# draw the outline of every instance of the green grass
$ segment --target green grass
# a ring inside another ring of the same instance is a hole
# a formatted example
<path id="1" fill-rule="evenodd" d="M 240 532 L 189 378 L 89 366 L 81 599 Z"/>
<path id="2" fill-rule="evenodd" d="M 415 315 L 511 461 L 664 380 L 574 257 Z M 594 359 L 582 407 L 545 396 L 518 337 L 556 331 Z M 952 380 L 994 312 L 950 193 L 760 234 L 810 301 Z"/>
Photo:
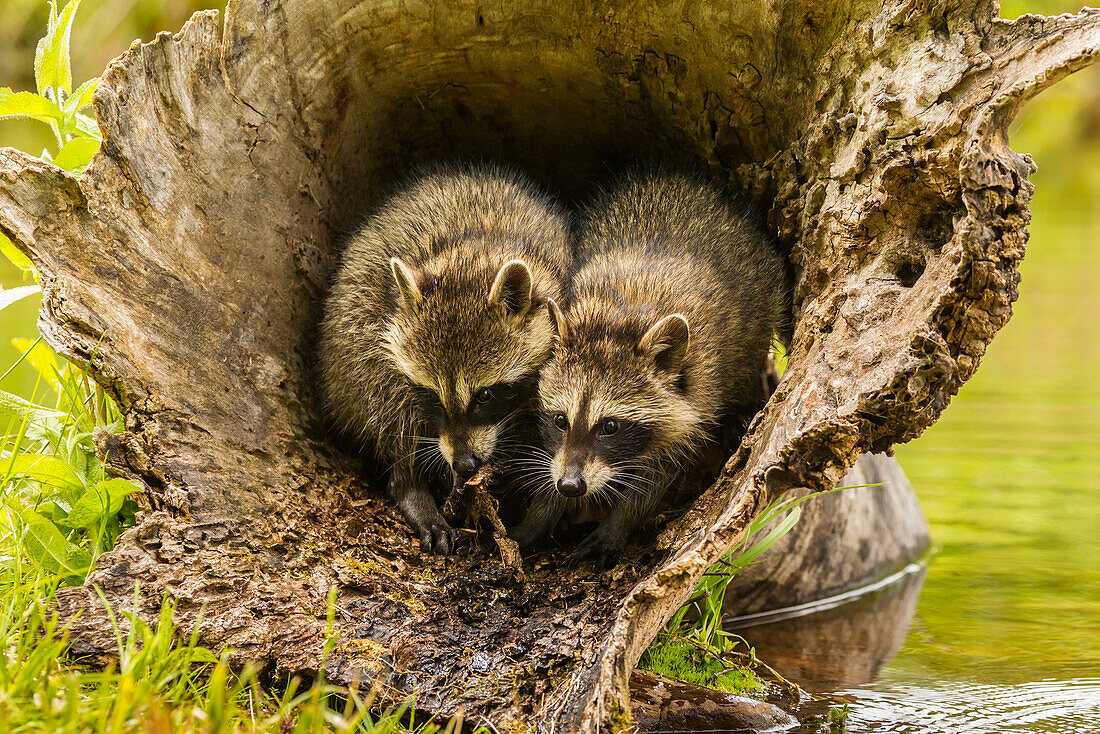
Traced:
<path id="1" fill-rule="evenodd" d="M 376 717 L 371 711 L 371 700 L 317 681 L 302 689 L 295 680 L 282 691 L 261 687 L 253 670 L 235 671 L 227 664 L 227 658 L 197 644 L 194 637 L 182 640 L 172 622 L 172 604 L 165 602 L 157 623 L 151 627 L 129 614 L 130 632 L 118 633 L 118 663 L 102 670 L 88 668 L 66 657 L 67 638 L 49 608 L 54 588 L 16 563 L 15 573 L 4 576 L 5 591 L 0 606 L 0 731 L 11 734 L 24 732 L 134 734 L 277 734 L 359 734 L 404 731 L 405 711 L 390 711 Z M 424 734 L 441 730 L 427 723 L 415 729 Z M 456 720 L 445 731 L 458 731 Z"/>
<path id="2" fill-rule="evenodd" d="M 788 689 L 796 688 L 758 658 L 744 639 L 723 630 L 724 600 L 729 583 L 739 571 L 758 561 L 761 556 L 792 529 L 800 517 L 802 503 L 826 492 L 846 489 L 842 487 L 792 498 L 779 497 L 771 502 L 749 526 L 742 537 L 698 582 L 692 596 L 670 620 L 639 662 L 641 668 L 667 677 L 738 693 L 762 690 L 764 685 L 754 671 L 762 670 L 776 683 Z"/>
<path id="3" fill-rule="evenodd" d="M 761 691 L 765 685 L 749 667 L 741 667 L 739 663 L 728 661 L 708 650 L 682 639 L 660 639 L 646 651 L 639 664 L 640 668 L 670 678 L 739 694 Z"/>

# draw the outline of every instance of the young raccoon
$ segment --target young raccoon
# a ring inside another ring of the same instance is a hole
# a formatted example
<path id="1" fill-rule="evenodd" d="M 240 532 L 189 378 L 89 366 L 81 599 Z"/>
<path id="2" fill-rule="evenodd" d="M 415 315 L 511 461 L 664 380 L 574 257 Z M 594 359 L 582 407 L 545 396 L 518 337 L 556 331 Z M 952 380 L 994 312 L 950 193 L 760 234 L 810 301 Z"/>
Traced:
<path id="1" fill-rule="evenodd" d="M 369 449 L 392 470 L 388 492 L 419 536 L 422 551 L 449 554 L 459 534 L 442 517 L 431 489 L 449 488 L 452 476 L 464 482 L 494 455 L 504 435 L 533 410 L 538 371 L 549 357 L 555 338 L 547 306 L 549 298 L 559 298 L 568 260 L 568 222 L 561 210 L 522 177 L 492 167 L 445 168 L 423 176 L 391 197 L 352 239 L 340 263 L 326 304 L 319 345 L 320 376 L 324 400 L 336 427 L 356 443 Z"/>
<path id="2" fill-rule="evenodd" d="M 651 515 L 669 484 L 726 417 L 760 407 L 762 374 L 773 333 L 786 334 L 790 297 L 784 260 L 762 230 L 733 206 L 718 189 L 686 176 L 667 174 L 637 175 L 596 202 L 588 211 L 579 234 L 578 258 L 567 314 L 550 304 L 560 342 L 538 383 L 548 480 L 513 533 L 521 545 L 529 545 L 554 527 L 564 513 L 602 504 L 609 506 L 609 515 L 572 555 L 596 555 L 607 562 L 623 549 L 630 533 Z"/>

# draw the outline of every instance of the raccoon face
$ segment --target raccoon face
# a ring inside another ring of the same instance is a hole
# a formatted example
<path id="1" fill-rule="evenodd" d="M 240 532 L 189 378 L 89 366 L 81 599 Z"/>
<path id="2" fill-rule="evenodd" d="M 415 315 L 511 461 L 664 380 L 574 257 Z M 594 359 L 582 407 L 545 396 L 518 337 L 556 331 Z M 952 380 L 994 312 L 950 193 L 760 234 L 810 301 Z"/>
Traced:
<path id="1" fill-rule="evenodd" d="M 434 438 L 439 451 L 460 481 L 465 481 L 490 460 L 511 423 L 533 407 L 538 372 L 552 350 L 554 337 L 546 306 L 546 299 L 529 266 L 521 260 L 512 260 L 497 269 L 477 260 L 457 261 L 454 255 L 428 263 L 417 273 L 396 258 L 391 261 L 398 303 L 384 340 L 392 363 L 412 383 L 415 406 L 424 426 Z"/>
<path id="2" fill-rule="evenodd" d="M 637 330 L 608 328 L 584 322 L 569 324 L 551 302 L 551 313 L 562 340 L 558 350 L 544 369 L 539 383 L 540 429 L 549 460 L 549 478 L 556 491 L 569 498 L 612 498 L 644 489 L 653 463 L 675 455 L 697 429 L 697 416 L 683 392 L 682 365 L 688 344 L 688 322 L 680 315 L 666 316 L 638 337 Z"/>

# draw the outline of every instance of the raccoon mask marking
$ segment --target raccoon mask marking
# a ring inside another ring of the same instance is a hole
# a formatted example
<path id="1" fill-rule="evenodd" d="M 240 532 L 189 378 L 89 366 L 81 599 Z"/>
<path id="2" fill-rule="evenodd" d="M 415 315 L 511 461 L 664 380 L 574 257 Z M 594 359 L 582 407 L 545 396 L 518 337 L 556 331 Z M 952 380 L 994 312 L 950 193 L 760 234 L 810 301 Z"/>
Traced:
<path id="1" fill-rule="evenodd" d="M 434 259 L 415 272 L 397 257 L 390 260 L 399 305 L 385 333 L 384 343 L 393 365 L 413 383 L 416 403 L 441 453 L 459 480 L 465 481 L 492 457 L 501 436 L 518 411 L 528 407 L 533 400 L 538 368 L 547 360 L 553 345 L 553 331 L 546 314 L 545 298 L 535 293 L 531 269 L 523 260 L 513 259 L 501 265 L 494 275 L 486 262 L 457 263 L 447 257 Z"/>

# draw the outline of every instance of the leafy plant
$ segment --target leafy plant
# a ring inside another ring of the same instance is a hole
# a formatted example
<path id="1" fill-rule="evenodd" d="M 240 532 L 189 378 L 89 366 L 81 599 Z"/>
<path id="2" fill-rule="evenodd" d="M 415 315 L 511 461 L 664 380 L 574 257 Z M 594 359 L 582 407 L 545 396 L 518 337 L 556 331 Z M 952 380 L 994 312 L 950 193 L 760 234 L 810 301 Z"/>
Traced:
<path id="1" fill-rule="evenodd" d="M 827 713 L 827 721 L 830 734 L 843 734 L 846 730 L 849 714 L 848 703 L 841 706 L 834 706 L 830 707 Z"/>
<path id="2" fill-rule="evenodd" d="M 39 341 L 13 339 L 13 344 L 22 351 L 22 359 L 30 362 L 55 395 L 52 407 L 0 391 L 0 416 L 7 419 L 7 428 L 0 443 L 0 484 L 12 544 L 21 549 L 41 577 L 66 583 L 81 583 L 100 553 L 112 547 L 124 523 L 137 509 L 130 496 L 139 489 L 129 481 L 109 478 L 95 448 L 96 431 L 121 432 L 122 416 L 98 386 L 91 386 L 86 371 L 67 363 L 60 366 L 55 355 Z"/>
<path id="3" fill-rule="evenodd" d="M 34 63 L 37 92 L 14 92 L 8 88 L 0 89 L 0 118 L 30 118 L 47 124 L 53 132 L 57 147 L 56 151 L 43 150 L 42 159 L 55 162 L 59 167 L 72 171 L 84 169 L 99 145 L 101 134 L 93 118 L 82 113 L 91 103 L 100 79 L 96 78 L 85 81 L 74 90 L 71 69 L 70 39 L 72 24 L 81 0 L 73 0 L 58 13 L 55 4 L 50 0 L 47 32 L 37 45 Z"/>
<path id="4" fill-rule="evenodd" d="M 40 153 L 43 159 L 71 173 L 81 173 L 101 145 L 101 133 L 94 119 L 83 113 L 91 104 L 99 79 L 89 79 L 73 89 L 70 47 L 72 23 L 81 0 L 72 0 L 58 13 L 54 1 L 50 0 L 47 32 L 37 45 L 34 62 L 34 69 L 37 92 L 15 91 L 6 87 L 0 88 L 0 119 L 31 119 L 49 125 L 55 140 L 54 150 L 45 149 Z M 23 271 L 33 273 L 32 263 L 0 232 L 0 252 Z"/>
<path id="5" fill-rule="evenodd" d="M 11 340 L 23 356 L 9 370 L 24 361 L 30 363 L 55 397 L 45 405 L 0 391 L 0 420 L 8 421 L 0 445 L 0 493 L 10 541 L 26 555 L 39 575 L 50 582 L 81 583 L 100 552 L 112 546 L 126 518 L 136 507 L 129 498 L 138 488 L 128 481 L 108 478 L 95 450 L 94 435 L 97 430 L 121 431 L 121 415 L 99 387 L 91 385 L 86 372 L 60 360 L 39 338 L 33 342 L 23 339 Z M 99 79 L 91 79 L 73 89 L 70 49 L 72 23 L 81 0 L 73 0 L 59 12 L 51 0 L 46 34 L 37 45 L 33 69 L 38 93 L 0 88 L 0 118 L 29 118 L 48 124 L 55 137 L 56 149 L 42 151 L 43 158 L 73 173 L 84 169 L 102 141 L 95 121 L 83 112 L 90 104 Z M 0 250 L 18 267 L 36 276 L 31 262 L 0 233 Z M 0 310 L 37 292 L 37 284 L 0 291 Z"/>

